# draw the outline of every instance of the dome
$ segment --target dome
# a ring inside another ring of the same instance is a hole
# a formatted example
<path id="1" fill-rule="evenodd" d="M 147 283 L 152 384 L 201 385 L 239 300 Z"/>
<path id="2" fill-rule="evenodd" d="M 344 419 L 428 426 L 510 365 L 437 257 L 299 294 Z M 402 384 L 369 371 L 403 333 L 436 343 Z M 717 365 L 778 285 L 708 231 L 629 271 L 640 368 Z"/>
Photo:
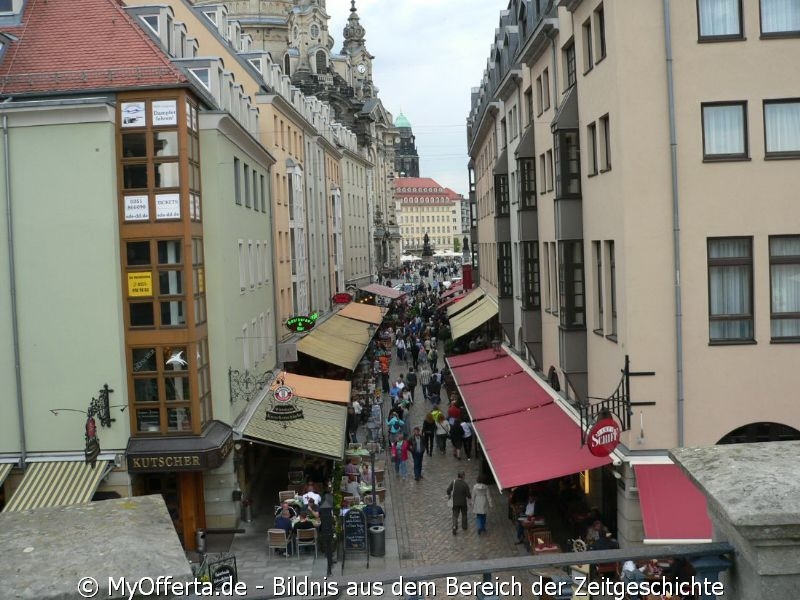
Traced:
<path id="1" fill-rule="evenodd" d="M 405 115 L 400 113 L 395 120 L 394 126 L 398 128 L 411 128 L 411 124 Z"/>

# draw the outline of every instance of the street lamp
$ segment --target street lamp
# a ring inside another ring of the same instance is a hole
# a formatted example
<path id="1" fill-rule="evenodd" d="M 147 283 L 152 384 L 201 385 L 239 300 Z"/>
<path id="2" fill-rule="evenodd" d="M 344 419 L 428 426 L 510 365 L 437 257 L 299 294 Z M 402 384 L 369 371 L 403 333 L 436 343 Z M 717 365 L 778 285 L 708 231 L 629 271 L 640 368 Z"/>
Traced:
<path id="1" fill-rule="evenodd" d="M 366 448 L 369 452 L 371 461 L 371 480 L 372 494 L 373 506 L 377 506 L 376 482 L 375 471 L 375 457 L 379 449 L 379 444 L 376 442 L 369 442 L 366 444 Z"/>

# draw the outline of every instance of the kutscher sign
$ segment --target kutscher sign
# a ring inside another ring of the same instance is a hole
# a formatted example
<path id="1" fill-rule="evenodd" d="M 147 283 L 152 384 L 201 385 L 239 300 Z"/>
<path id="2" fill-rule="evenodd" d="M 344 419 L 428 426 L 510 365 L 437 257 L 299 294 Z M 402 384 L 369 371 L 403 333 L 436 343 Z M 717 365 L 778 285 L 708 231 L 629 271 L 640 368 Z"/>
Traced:
<path id="1" fill-rule="evenodd" d="M 621 430 L 616 421 L 612 418 L 608 417 L 599 420 L 592 426 L 587 435 L 587 442 L 590 451 L 593 455 L 598 457 L 607 456 L 617 447 L 620 442 L 621 436 Z"/>

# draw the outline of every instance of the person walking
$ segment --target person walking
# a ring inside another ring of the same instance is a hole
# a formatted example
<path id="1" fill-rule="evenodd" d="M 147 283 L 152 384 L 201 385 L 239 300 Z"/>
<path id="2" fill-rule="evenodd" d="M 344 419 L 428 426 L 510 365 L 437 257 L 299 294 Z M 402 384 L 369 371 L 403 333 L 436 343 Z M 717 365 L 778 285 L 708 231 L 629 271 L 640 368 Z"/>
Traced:
<path id="1" fill-rule="evenodd" d="M 395 343 L 397 350 L 397 355 L 398 361 L 406 362 L 405 354 L 406 352 L 406 348 L 405 341 L 401 335 L 398 335 Z"/>
<path id="2" fill-rule="evenodd" d="M 422 471 L 423 460 L 426 450 L 425 442 L 423 438 L 419 427 L 414 427 L 410 443 L 412 457 L 413 461 L 414 477 L 415 481 L 418 481 L 423 478 Z"/>
<path id="3" fill-rule="evenodd" d="M 423 421 L 422 430 L 422 435 L 424 442 L 425 449 L 429 457 L 433 456 L 434 441 L 436 430 L 436 424 L 434 419 L 432 413 L 428 413 Z"/>
<path id="4" fill-rule="evenodd" d="M 472 424 L 466 419 L 461 422 L 461 427 L 463 431 L 463 439 L 462 439 L 464 454 L 467 460 L 471 460 L 472 451 L 473 433 Z"/>
<path id="5" fill-rule="evenodd" d="M 407 477 L 407 463 L 410 443 L 404 437 L 402 433 L 399 433 L 396 441 L 392 445 L 391 451 L 393 460 L 395 464 L 395 468 L 396 476 L 400 477 L 405 481 Z"/>
<path id="6" fill-rule="evenodd" d="M 428 361 L 434 371 L 437 369 L 438 357 L 438 353 L 433 343 L 431 349 L 428 353 Z"/>
<path id="7" fill-rule="evenodd" d="M 446 452 L 446 443 L 450 433 L 450 426 L 443 413 L 439 412 L 436 422 L 436 434 L 437 445 L 440 452 L 443 456 Z"/>
<path id="8" fill-rule="evenodd" d="M 425 400 L 429 400 L 430 398 L 429 386 L 432 379 L 432 372 L 430 368 L 427 364 L 427 362 L 422 362 L 418 374 L 418 381 L 422 388 L 423 394 Z"/>
<path id="9" fill-rule="evenodd" d="M 493 503 L 489 488 L 485 483 L 485 479 L 483 475 L 479 475 L 476 483 L 473 487 L 472 494 L 473 501 L 472 510 L 475 515 L 478 535 L 486 532 L 486 521 L 488 509 L 493 508 Z"/>
<path id="10" fill-rule="evenodd" d="M 418 361 L 420 349 L 419 346 L 418 341 L 412 337 L 412 340 L 409 349 L 408 349 L 411 356 L 413 369 L 418 369 Z"/>
<path id="11" fill-rule="evenodd" d="M 402 435 L 402 431 L 405 424 L 405 422 L 397 415 L 394 411 L 390 413 L 390 417 L 387 419 L 386 424 L 389 429 L 390 439 L 393 443 L 398 437 L 398 435 Z"/>
<path id="12" fill-rule="evenodd" d="M 446 491 L 448 498 L 452 500 L 452 533 L 456 536 L 458 529 L 458 521 L 459 513 L 461 516 L 461 523 L 462 529 L 466 531 L 468 527 L 467 518 L 467 513 L 468 503 L 472 496 L 471 491 L 468 484 L 464 481 L 465 475 L 464 470 L 457 473 L 456 479 L 451 482 Z"/>
<path id="13" fill-rule="evenodd" d="M 453 449 L 453 455 L 457 460 L 461 460 L 461 452 L 463 445 L 464 435 L 464 431 L 461 425 L 461 421 L 457 419 L 452 423 L 450 425 L 450 438 Z"/>
<path id="14" fill-rule="evenodd" d="M 410 399 L 412 406 L 415 399 L 415 389 L 418 383 L 418 378 L 415 372 L 416 365 L 413 367 L 409 368 L 409 371 L 406 377 L 406 386 L 410 394 Z"/>

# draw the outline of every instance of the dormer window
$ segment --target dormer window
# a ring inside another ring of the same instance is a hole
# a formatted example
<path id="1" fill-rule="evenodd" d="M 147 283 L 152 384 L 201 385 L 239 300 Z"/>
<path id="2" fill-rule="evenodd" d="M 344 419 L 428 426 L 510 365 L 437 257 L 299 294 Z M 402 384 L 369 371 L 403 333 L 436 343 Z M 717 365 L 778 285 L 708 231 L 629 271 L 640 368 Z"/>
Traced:
<path id="1" fill-rule="evenodd" d="M 157 15 L 147 15 L 141 17 L 145 24 L 157 35 L 159 34 L 159 19 Z"/>
<path id="2" fill-rule="evenodd" d="M 262 61 L 259 57 L 255 59 L 249 59 L 249 63 L 260 73 L 262 69 Z"/>
<path id="3" fill-rule="evenodd" d="M 207 18 L 216 26 L 217 24 L 217 16 L 215 11 L 205 11 L 204 10 L 203 15 Z"/>
<path id="4" fill-rule="evenodd" d="M 170 56 L 174 55 L 173 30 L 173 19 L 168 14 L 166 24 L 167 50 L 167 51 Z"/>
<path id="5" fill-rule="evenodd" d="M 189 71 L 206 89 L 211 90 L 210 75 L 210 70 L 207 68 L 196 68 L 192 69 L 189 69 Z"/>

